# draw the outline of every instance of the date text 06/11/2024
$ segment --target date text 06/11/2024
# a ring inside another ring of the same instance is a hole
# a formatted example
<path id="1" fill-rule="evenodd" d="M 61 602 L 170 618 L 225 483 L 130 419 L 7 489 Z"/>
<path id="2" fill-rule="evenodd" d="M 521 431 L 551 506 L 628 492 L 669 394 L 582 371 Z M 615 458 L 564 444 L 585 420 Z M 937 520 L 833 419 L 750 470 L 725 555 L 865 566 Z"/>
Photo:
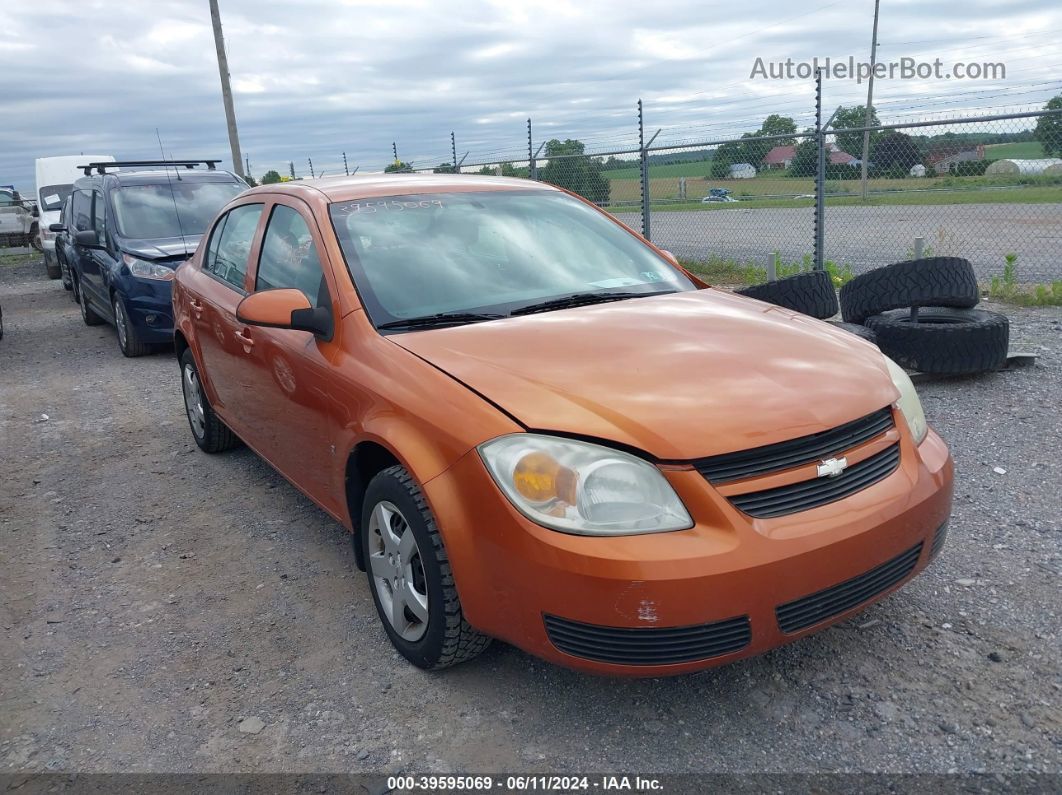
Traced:
<path id="1" fill-rule="evenodd" d="M 557 792 L 592 791 L 618 791 L 641 792 L 662 791 L 664 785 L 658 779 L 650 777 L 614 775 L 595 777 L 578 775 L 570 776 L 537 775 L 479 776 L 411 776 L 392 776 L 387 779 L 388 790 L 405 791 L 435 791 L 486 792 L 495 789 L 508 792 L 528 791 Z"/>

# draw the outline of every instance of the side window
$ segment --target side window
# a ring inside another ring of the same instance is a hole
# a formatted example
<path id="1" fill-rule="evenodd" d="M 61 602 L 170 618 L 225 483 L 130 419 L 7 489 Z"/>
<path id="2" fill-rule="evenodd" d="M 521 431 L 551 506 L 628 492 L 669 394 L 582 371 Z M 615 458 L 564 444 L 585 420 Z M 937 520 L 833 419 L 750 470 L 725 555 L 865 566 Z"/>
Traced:
<path id="1" fill-rule="evenodd" d="M 302 291 L 313 307 L 327 304 L 327 289 L 320 260 L 305 219 L 295 209 L 282 205 L 276 205 L 270 217 L 263 241 L 255 285 L 255 291 L 279 288 L 294 288 Z"/>
<path id="2" fill-rule="evenodd" d="M 263 207 L 260 203 L 238 206 L 228 213 L 216 225 L 208 247 L 204 269 L 242 291 L 250 252 Z"/>
<path id="3" fill-rule="evenodd" d="M 75 190 L 72 195 L 72 216 L 73 226 L 75 231 L 87 231 L 92 229 L 91 218 L 91 194 L 81 190 Z"/>
<path id="4" fill-rule="evenodd" d="M 97 190 L 93 192 L 93 228 L 96 234 L 98 242 L 102 244 L 106 243 L 106 207 L 103 193 Z"/>

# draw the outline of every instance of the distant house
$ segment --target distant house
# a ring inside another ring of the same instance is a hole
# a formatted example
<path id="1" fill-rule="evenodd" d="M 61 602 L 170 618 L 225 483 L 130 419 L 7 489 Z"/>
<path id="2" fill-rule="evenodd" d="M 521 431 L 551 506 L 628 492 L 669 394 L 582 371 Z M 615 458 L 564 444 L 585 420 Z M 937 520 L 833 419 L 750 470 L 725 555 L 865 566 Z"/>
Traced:
<path id="1" fill-rule="evenodd" d="M 729 166 L 729 178 L 736 179 L 745 179 L 754 178 L 757 172 L 754 166 L 748 163 L 736 163 Z"/>
<path id="2" fill-rule="evenodd" d="M 769 169 L 784 169 L 790 166 L 795 156 L 796 146 L 775 146 L 767 153 L 762 162 L 763 167 Z M 858 159 L 840 149 L 833 143 L 828 143 L 826 147 L 829 155 L 830 164 L 839 165 L 858 165 Z"/>
<path id="3" fill-rule="evenodd" d="M 937 173 L 947 173 L 953 165 L 963 162 L 983 160 L 985 156 L 985 149 L 983 145 L 979 145 L 971 149 L 948 148 L 935 150 L 926 156 L 926 165 L 935 169 Z"/>
<path id="4" fill-rule="evenodd" d="M 787 146 L 774 146 L 762 160 L 763 167 L 769 169 L 783 169 L 789 167 L 795 155 L 795 151 L 796 147 L 791 145 Z"/>

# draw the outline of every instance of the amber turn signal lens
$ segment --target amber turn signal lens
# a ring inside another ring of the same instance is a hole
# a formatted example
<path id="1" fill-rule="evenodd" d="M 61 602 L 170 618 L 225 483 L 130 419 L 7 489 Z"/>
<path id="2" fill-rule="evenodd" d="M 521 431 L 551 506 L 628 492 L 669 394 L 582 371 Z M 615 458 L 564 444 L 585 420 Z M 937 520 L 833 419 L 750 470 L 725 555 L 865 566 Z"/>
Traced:
<path id="1" fill-rule="evenodd" d="M 575 473 L 559 464 L 553 457 L 544 452 L 536 451 L 524 455 L 516 464 L 512 477 L 515 488 L 523 497 L 532 502 L 541 503 L 560 498 L 570 503 L 574 503 L 576 479 Z"/>

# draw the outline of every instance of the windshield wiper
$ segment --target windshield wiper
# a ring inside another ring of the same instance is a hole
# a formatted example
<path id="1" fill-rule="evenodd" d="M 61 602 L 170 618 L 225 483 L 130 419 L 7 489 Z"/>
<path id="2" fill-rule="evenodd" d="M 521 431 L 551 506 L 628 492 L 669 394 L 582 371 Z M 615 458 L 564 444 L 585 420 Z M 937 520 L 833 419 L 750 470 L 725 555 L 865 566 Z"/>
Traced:
<path id="1" fill-rule="evenodd" d="M 512 311 L 510 315 L 518 315 L 529 314 L 567 308 L 655 295 L 661 295 L 676 292 L 672 290 L 655 292 L 597 292 L 577 293 L 520 307 Z"/>
<path id="2" fill-rule="evenodd" d="M 378 329 L 409 329 L 451 326 L 503 318 L 507 316 L 500 314 L 452 312 L 454 313 L 442 313 L 387 322 L 377 326 Z"/>

